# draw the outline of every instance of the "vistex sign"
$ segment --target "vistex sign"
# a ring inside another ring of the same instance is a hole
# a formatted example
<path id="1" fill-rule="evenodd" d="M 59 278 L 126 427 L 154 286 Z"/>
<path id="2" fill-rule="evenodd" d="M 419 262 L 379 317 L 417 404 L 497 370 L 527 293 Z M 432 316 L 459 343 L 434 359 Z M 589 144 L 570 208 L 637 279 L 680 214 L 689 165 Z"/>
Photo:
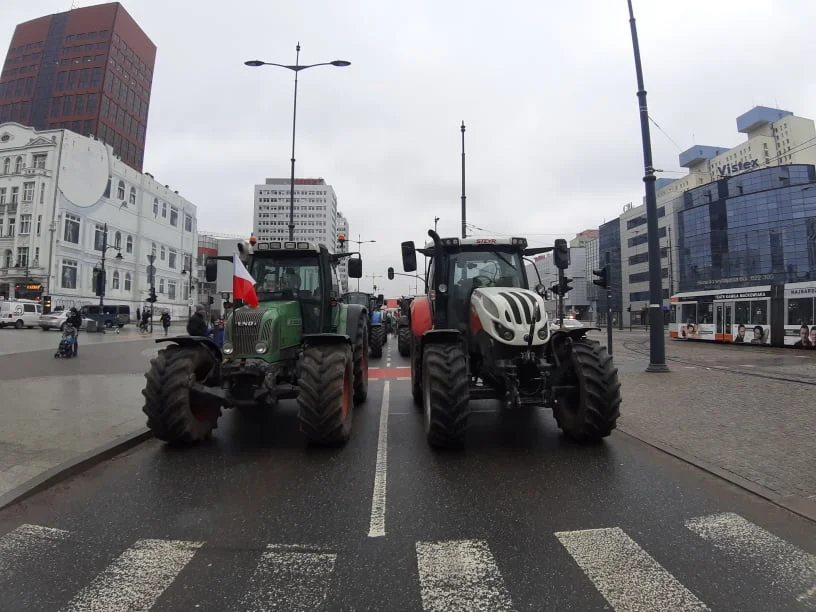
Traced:
<path id="1" fill-rule="evenodd" d="M 723 165 L 717 167 L 718 174 L 721 176 L 727 176 L 731 174 L 748 170 L 760 167 L 757 159 L 753 159 L 748 161 L 741 161 L 737 163 Z"/>

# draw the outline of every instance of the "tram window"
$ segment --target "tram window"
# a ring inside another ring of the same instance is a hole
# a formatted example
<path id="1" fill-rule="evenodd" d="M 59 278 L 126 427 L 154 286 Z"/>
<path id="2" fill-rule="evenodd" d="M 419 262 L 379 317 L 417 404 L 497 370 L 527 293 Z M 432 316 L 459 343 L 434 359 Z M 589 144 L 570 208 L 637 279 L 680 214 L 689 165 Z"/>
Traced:
<path id="1" fill-rule="evenodd" d="M 697 303 L 691 303 L 689 304 L 682 304 L 681 313 L 682 317 L 681 323 L 687 324 L 690 323 L 697 323 Z"/>
<path id="2" fill-rule="evenodd" d="M 751 306 L 752 318 L 751 323 L 757 325 L 767 325 L 767 300 L 751 300 Z"/>
<path id="3" fill-rule="evenodd" d="M 698 306 L 698 324 L 713 324 L 714 322 L 713 305 L 712 301 L 707 303 L 700 303 Z"/>
<path id="4" fill-rule="evenodd" d="M 673 304 L 670 308 L 670 323 L 674 324 L 675 323 L 677 322 L 677 306 Z"/>
<path id="5" fill-rule="evenodd" d="M 737 301 L 735 305 L 734 324 L 749 324 L 751 321 L 750 301 Z"/>
<path id="6" fill-rule="evenodd" d="M 787 320 L 787 325 L 809 325 L 813 323 L 813 298 L 793 298 L 788 301 Z"/>

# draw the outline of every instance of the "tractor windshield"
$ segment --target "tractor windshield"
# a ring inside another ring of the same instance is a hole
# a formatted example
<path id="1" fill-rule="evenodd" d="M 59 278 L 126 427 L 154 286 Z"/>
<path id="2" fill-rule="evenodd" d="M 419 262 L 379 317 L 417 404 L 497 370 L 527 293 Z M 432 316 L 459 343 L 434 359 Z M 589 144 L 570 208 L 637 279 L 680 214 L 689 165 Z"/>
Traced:
<path id="1" fill-rule="evenodd" d="M 356 304 L 364 306 L 368 309 L 370 299 L 368 294 L 362 293 L 349 293 L 344 296 L 344 301 L 349 304 Z"/>
<path id="2" fill-rule="evenodd" d="M 297 256 L 287 255 L 254 255 L 249 272 L 256 281 L 255 288 L 260 301 L 285 300 L 312 298 L 320 299 L 320 272 L 318 256 L 315 252 L 314 256 L 306 255 Z"/>
<path id="3" fill-rule="evenodd" d="M 465 312 L 472 290 L 478 287 L 507 287 L 526 288 L 523 265 L 520 254 L 509 250 L 502 252 L 495 250 L 481 250 L 477 251 L 462 251 L 449 254 L 449 264 L 450 276 L 448 280 L 451 296 L 454 306 L 452 313 L 457 320 Z"/>

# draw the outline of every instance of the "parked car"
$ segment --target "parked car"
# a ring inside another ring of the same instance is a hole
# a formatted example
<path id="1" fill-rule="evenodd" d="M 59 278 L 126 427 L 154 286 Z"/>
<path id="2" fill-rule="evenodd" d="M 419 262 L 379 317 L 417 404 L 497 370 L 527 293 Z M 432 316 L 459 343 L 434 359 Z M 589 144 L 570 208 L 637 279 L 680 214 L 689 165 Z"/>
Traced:
<path id="1" fill-rule="evenodd" d="M 569 329 L 580 328 L 584 327 L 584 323 L 576 319 L 568 318 L 565 317 L 563 321 L 563 329 Z"/>
<path id="2" fill-rule="evenodd" d="M 45 331 L 55 329 L 63 331 L 65 326 L 66 321 L 69 315 L 69 311 L 65 310 L 54 312 L 40 317 L 38 325 Z M 91 319 L 82 316 L 82 324 L 80 329 L 87 329 L 87 324 Z"/>

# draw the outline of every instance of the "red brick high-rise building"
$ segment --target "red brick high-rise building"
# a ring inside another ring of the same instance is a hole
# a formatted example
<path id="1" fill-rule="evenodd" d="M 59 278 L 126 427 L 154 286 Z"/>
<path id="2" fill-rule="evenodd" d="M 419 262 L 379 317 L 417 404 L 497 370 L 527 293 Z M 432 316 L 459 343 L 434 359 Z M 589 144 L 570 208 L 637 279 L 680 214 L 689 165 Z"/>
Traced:
<path id="1" fill-rule="evenodd" d="M 83 135 L 93 135 L 111 145 L 116 155 L 133 168 L 142 171 L 148 113 L 156 51 L 156 47 L 119 2 L 71 10 L 39 18 L 17 25 L 0 76 L 0 123 L 14 121 L 40 130 L 66 128 Z"/>

